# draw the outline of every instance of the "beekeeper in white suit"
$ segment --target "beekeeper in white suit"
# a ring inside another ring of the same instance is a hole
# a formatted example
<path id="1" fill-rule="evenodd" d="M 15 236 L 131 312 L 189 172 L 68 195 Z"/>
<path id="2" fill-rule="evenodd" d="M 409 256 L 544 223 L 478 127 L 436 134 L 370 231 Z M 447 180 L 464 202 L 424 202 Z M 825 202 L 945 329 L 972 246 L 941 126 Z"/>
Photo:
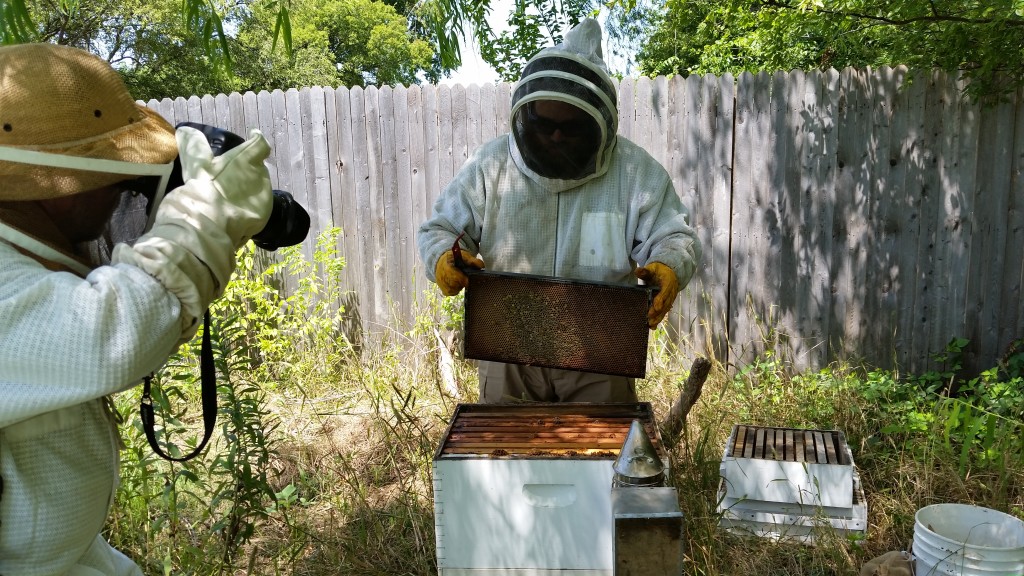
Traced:
<path id="1" fill-rule="evenodd" d="M 449 297 L 466 287 L 468 279 L 453 263 L 452 245 L 461 232 L 466 265 L 487 270 L 636 285 L 637 277 L 660 288 L 649 311 L 649 328 L 655 328 L 669 311 L 679 291 L 691 279 L 700 255 L 700 244 L 666 170 L 650 154 L 617 133 L 616 90 L 602 57 L 602 33 L 597 20 L 587 18 L 567 33 L 563 43 L 543 50 L 528 62 L 512 93 L 511 132 L 482 145 L 469 159 L 436 201 L 432 216 L 419 227 L 417 245 L 428 276 Z M 480 362 L 480 400 L 489 403 L 520 400 L 599 402 L 636 402 L 633 380 L 628 378 L 491 362 Z"/>
<path id="2" fill-rule="evenodd" d="M 266 224 L 272 208 L 271 184 L 264 162 L 270 147 L 258 132 L 227 154 L 214 158 L 204 135 L 191 127 L 174 130 L 162 117 L 135 103 L 118 75 L 105 61 L 80 49 L 44 44 L 0 46 L 0 574 L 7 576 L 58 575 L 141 575 L 138 565 L 111 547 L 100 535 L 118 483 L 118 438 L 109 395 L 125 390 L 162 365 L 175 348 L 192 336 L 207 305 L 222 293 L 234 266 L 235 251 Z M 98 237 L 111 217 L 125 182 L 147 175 L 165 184 L 174 158 L 180 154 L 185 184 L 163 197 L 149 230 L 133 245 L 116 245 L 109 265 L 98 266 L 81 257 L 75 246 Z"/>

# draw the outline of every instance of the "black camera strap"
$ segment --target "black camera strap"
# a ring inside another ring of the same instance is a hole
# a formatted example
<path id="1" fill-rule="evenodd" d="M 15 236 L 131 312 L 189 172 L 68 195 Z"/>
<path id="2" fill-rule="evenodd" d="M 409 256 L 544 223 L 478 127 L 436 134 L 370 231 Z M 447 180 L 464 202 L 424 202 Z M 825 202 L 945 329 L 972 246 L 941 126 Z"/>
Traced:
<path id="1" fill-rule="evenodd" d="M 204 315 L 204 322 L 200 360 L 201 386 L 201 397 L 204 427 L 204 434 L 202 439 L 193 451 L 187 455 L 177 458 L 166 454 L 157 441 L 154 429 L 155 418 L 151 390 L 152 375 L 145 377 L 143 393 L 140 404 L 140 413 L 145 434 L 152 449 L 161 457 L 167 460 L 178 462 L 183 462 L 192 459 L 202 451 L 210 439 L 215 426 L 217 414 L 217 405 L 216 374 L 210 336 L 210 317 L 208 309 Z"/>

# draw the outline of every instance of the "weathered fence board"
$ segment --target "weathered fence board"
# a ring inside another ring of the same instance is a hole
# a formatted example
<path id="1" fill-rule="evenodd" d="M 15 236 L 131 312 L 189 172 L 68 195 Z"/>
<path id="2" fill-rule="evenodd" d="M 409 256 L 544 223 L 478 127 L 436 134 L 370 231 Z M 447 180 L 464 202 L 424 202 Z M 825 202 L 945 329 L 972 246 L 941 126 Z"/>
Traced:
<path id="1" fill-rule="evenodd" d="M 895 308 L 891 260 L 879 255 L 892 253 L 896 240 L 889 223 L 898 217 L 896 204 L 884 196 L 897 178 L 890 139 L 893 123 L 894 101 L 902 83 L 905 70 L 885 67 L 860 82 L 864 87 L 857 100 L 866 100 L 867 112 L 864 116 L 852 114 L 840 118 L 841 123 L 849 125 L 851 119 L 856 118 L 864 132 L 860 139 L 865 161 L 856 165 L 849 152 L 855 144 L 845 135 L 840 150 L 846 152 L 838 157 L 838 178 L 845 186 L 854 187 L 857 199 L 854 203 L 861 228 L 851 246 L 851 261 L 845 265 L 850 271 L 848 306 L 852 308 L 850 323 L 857 330 L 843 344 L 842 353 L 855 357 L 861 355 L 855 346 L 858 341 L 891 341 L 892 318 Z M 840 104 L 841 108 L 849 109 L 852 95 L 843 93 L 847 104 Z"/>
<path id="2" fill-rule="evenodd" d="M 426 194 L 421 211 L 418 215 L 419 221 L 423 222 L 430 214 L 436 200 L 439 196 L 443 180 L 440 166 L 443 149 L 441 137 L 441 127 L 439 107 L 440 95 L 435 86 L 424 86 L 422 90 L 423 94 L 423 127 L 425 160 L 424 165 L 425 186 L 423 190 Z"/>
<path id="3" fill-rule="evenodd" d="M 939 201 L 936 177 L 940 143 L 934 137 L 942 131 L 943 104 L 938 83 L 944 80 L 933 75 L 922 78 L 921 86 L 924 90 L 924 103 L 920 134 L 920 163 L 925 168 L 918 172 L 914 183 L 919 189 L 910 192 L 919 194 L 920 200 L 917 219 L 918 227 L 916 262 L 916 287 L 914 291 L 916 297 L 913 313 L 912 348 L 936 350 L 933 338 L 935 305 L 937 260 L 940 251 L 936 249 L 936 230 Z"/>
<path id="4" fill-rule="evenodd" d="M 407 94 L 409 152 L 408 156 L 409 166 L 409 177 L 408 181 L 410 206 L 409 215 L 409 245 L 410 268 L 406 270 L 412 301 L 413 315 L 423 301 L 421 295 L 426 285 L 415 244 L 415 237 L 418 226 L 428 215 L 431 208 L 430 195 L 428 189 L 426 163 L 428 155 L 434 153 L 428 147 L 425 134 L 426 116 L 424 112 L 423 87 L 414 85 L 409 87 Z"/>
<path id="5" fill-rule="evenodd" d="M 773 310 L 767 308 L 774 305 L 768 295 L 778 293 L 762 281 L 770 243 L 764 235 L 768 229 L 764 219 L 770 215 L 770 207 L 766 206 L 765 189 L 758 187 L 758 181 L 766 175 L 765 167 L 759 164 L 754 151 L 764 145 L 764 135 L 759 128 L 758 116 L 763 112 L 767 98 L 765 76 L 744 72 L 737 80 L 736 131 L 734 146 L 734 169 L 731 193 L 733 199 L 732 216 L 729 323 L 735 329 L 730 332 L 730 344 L 740 342 L 740 348 L 735 351 L 739 357 L 749 357 L 753 352 L 748 344 L 762 343 L 760 328 L 766 327 Z"/>
<path id="6" fill-rule="evenodd" d="M 967 368 L 990 367 L 1024 331 L 1024 180 L 1024 95 L 992 107 L 961 97 L 962 82 L 941 72 L 921 73 L 886 67 L 877 69 L 626 79 L 619 80 L 619 133 L 649 150 L 668 170 L 702 240 L 704 255 L 693 281 L 680 296 L 668 320 L 670 333 L 737 365 L 771 345 L 788 352 L 795 368 L 815 368 L 842 357 L 919 372 L 954 335 L 969 338 Z M 347 263 L 340 277 L 352 337 L 405 329 L 422 310 L 423 290 L 431 290 L 415 247 L 415 233 L 443 189 L 478 146 L 509 129 L 511 84 L 316 88 L 170 99 L 147 103 L 173 123 L 187 121 L 215 124 L 243 135 L 259 127 L 274 148 L 268 161 L 274 187 L 291 192 L 311 213 L 313 235 L 339 225 L 338 250 Z M 311 256 L 317 238 L 310 237 L 302 251 Z M 296 288 L 296 278 L 285 279 L 285 290 Z"/>
<path id="7" fill-rule="evenodd" d="M 315 218 L 318 230 L 322 233 L 334 226 L 331 192 L 331 166 L 327 125 L 328 105 L 325 90 L 320 87 L 309 88 L 310 119 L 309 146 L 309 157 L 312 162 L 310 189 L 310 197 L 314 199 L 311 203 L 315 208 L 315 215 L 311 214 L 311 218 Z M 334 93 L 328 88 L 327 94 Z"/>
<path id="8" fill-rule="evenodd" d="M 379 281 L 375 265 L 374 239 L 372 233 L 373 215 L 370 196 L 375 192 L 374 184 L 371 180 L 370 148 L 368 138 L 368 121 L 364 103 L 366 91 L 359 87 L 353 87 L 350 92 L 350 105 L 352 120 L 352 132 L 354 159 L 353 164 L 353 187 L 351 194 L 353 201 L 351 207 L 355 214 L 353 230 L 353 242 L 358 249 L 357 290 L 359 294 L 358 302 L 361 324 L 367 330 L 376 330 L 377 320 L 375 301 L 375 284 Z"/>
<path id="9" fill-rule="evenodd" d="M 466 160 L 482 143 L 482 130 L 480 117 L 482 113 L 481 100 L 481 90 L 479 85 L 472 84 L 465 87 L 466 107 L 466 145 L 465 154 Z M 456 172 L 461 165 L 455 167 Z"/>
<path id="10" fill-rule="evenodd" d="M 842 210 L 848 204 L 838 201 L 830 202 L 829 197 L 836 198 L 835 184 L 838 132 L 835 128 L 834 120 L 838 103 L 839 73 L 834 70 L 821 72 L 815 71 L 810 75 L 813 80 L 813 91 L 806 91 L 805 101 L 814 121 L 812 160 L 812 185 L 831 192 L 827 195 L 817 195 L 813 187 L 803 192 L 813 200 L 814 212 L 819 215 L 816 221 L 821 243 L 828 247 L 820 253 L 818 263 L 820 290 L 823 295 L 821 307 L 816 311 L 823 325 L 820 343 L 814 343 L 814 348 L 808 347 L 809 360 L 800 365 L 824 365 L 829 361 L 833 350 L 839 348 L 848 333 L 845 320 L 847 308 L 845 299 L 836 299 L 837 291 L 834 287 L 835 277 L 832 273 L 832 262 L 836 260 L 848 260 L 848 252 L 835 231 L 848 225 L 846 213 Z M 838 303 L 844 304 L 837 309 L 843 314 L 838 319 L 833 317 L 831 310 Z M 806 331 L 807 326 L 801 326 L 801 332 Z M 851 209 L 850 215 L 857 213 Z"/>
<path id="11" fill-rule="evenodd" d="M 456 85 L 451 88 L 451 111 L 452 133 L 451 137 L 452 149 L 450 170 L 452 175 L 458 171 L 469 157 L 470 151 L 468 144 L 467 91 L 465 86 Z"/>
<path id="12" fill-rule="evenodd" d="M 410 126 L 407 90 L 401 86 L 395 86 L 395 139 L 397 143 L 396 181 L 400 192 L 398 196 L 400 229 L 398 242 L 401 250 L 401 261 L 396 277 L 400 283 L 398 287 L 401 291 L 401 317 L 410 318 L 414 311 L 413 303 L 415 299 L 413 291 L 412 275 L 418 261 L 415 248 L 415 230 L 420 222 L 414 212 L 412 178 Z"/>
<path id="13" fill-rule="evenodd" d="M 1006 251 L 1007 273 L 1003 283 L 1004 291 L 1002 297 L 1005 307 L 1005 313 L 1001 315 L 999 342 L 1008 342 L 1020 337 L 1024 323 L 1024 258 L 1024 149 L 1024 89 L 1017 93 L 1017 101 L 1013 111 L 1015 116 L 1010 190 L 1007 211 L 1007 228 Z M 1014 303 L 1016 303 L 1016 321 L 1014 321 Z"/>
<path id="14" fill-rule="evenodd" d="M 968 296 L 968 317 L 974 320 L 968 323 L 969 337 L 979 344 L 981 350 L 997 350 L 1001 347 L 998 341 L 1000 317 L 1004 310 L 1009 310 L 1010 302 L 1001 302 L 1002 286 L 1011 268 L 1016 269 L 1019 264 L 1006 261 L 1007 219 L 1009 210 L 1010 160 L 1015 122 L 1007 122 L 1011 106 L 1005 102 L 981 111 L 981 123 L 979 145 L 979 157 L 985 159 L 984 171 L 979 172 L 975 214 L 977 226 L 974 230 L 972 260 L 976 257 L 984 259 L 985 265 L 973 269 L 977 275 L 972 278 L 976 291 Z"/>
<path id="15" fill-rule="evenodd" d="M 710 262 L 716 271 L 716 275 L 702 282 L 705 275 L 699 266 L 696 278 L 702 288 L 710 285 L 711 290 L 698 292 L 698 296 L 709 293 L 710 297 L 702 301 L 697 318 L 711 318 L 711 322 L 705 322 L 709 332 L 706 336 L 713 346 L 712 351 L 718 358 L 728 358 L 730 342 L 729 305 L 731 286 L 731 243 L 732 179 L 735 172 L 732 160 L 735 125 L 734 121 L 736 94 L 735 80 L 727 74 L 720 78 L 708 77 L 698 87 L 696 81 L 687 80 L 688 92 L 699 96 L 697 112 L 698 135 L 695 147 L 701 150 L 698 167 L 699 177 L 696 188 L 693 192 L 694 198 L 701 198 L 711 191 L 711 201 L 700 206 L 711 209 L 707 221 L 699 209 L 692 215 L 702 243 L 705 263 Z"/>
<path id="16" fill-rule="evenodd" d="M 964 249 L 968 242 L 967 229 L 961 224 L 973 204 L 973 184 L 976 167 L 976 123 L 964 120 L 964 111 L 970 107 L 961 105 L 959 94 L 964 86 L 955 81 L 946 81 L 944 98 L 946 102 L 943 145 L 940 158 L 942 204 L 939 209 L 939 239 L 943 244 L 945 260 L 940 276 L 938 314 L 934 331 L 938 338 L 948 338 L 952 335 L 961 335 L 965 334 L 964 315 L 954 316 L 943 311 L 959 308 L 964 300 L 969 270 L 968 251 Z"/>
<path id="17" fill-rule="evenodd" d="M 402 281 L 400 267 L 403 260 L 399 238 L 401 232 L 400 205 L 400 195 L 397 189 L 397 149 L 399 144 L 396 140 L 393 102 L 394 98 L 392 86 L 383 86 L 378 91 L 380 123 L 380 144 L 379 142 L 382 205 L 379 211 L 374 211 L 383 219 L 383 248 L 379 255 L 386 281 L 382 319 L 402 312 L 400 287 Z"/>
<path id="18" fill-rule="evenodd" d="M 329 103 L 333 102 L 333 113 L 327 112 L 327 131 L 329 142 L 329 156 L 332 168 L 331 192 L 333 223 L 341 228 L 337 246 L 338 254 L 346 260 L 339 281 L 346 288 L 358 285 L 358 276 L 354 273 L 361 269 L 355 223 L 357 216 L 351 191 L 355 190 L 354 177 L 354 169 L 355 163 L 352 122 L 351 104 L 348 87 L 341 87 L 330 92 Z M 341 304 L 350 312 L 357 312 L 359 303 L 346 301 Z"/>
<path id="19" fill-rule="evenodd" d="M 512 85 L 507 83 L 498 83 L 496 91 L 496 113 L 497 117 L 496 134 L 504 134 L 509 132 L 510 128 L 511 101 L 512 93 Z"/>
<path id="20" fill-rule="evenodd" d="M 618 129 L 619 134 L 631 140 L 635 140 L 635 127 L 634 129 L 635 112 L 630 106 L 619 106 L 618 113 L 619 122 Z M 635 80 L 631 78 L 623 78 L 618 84 L 618 94 L 619 102 L 628 104 L 635 102 Z"/>

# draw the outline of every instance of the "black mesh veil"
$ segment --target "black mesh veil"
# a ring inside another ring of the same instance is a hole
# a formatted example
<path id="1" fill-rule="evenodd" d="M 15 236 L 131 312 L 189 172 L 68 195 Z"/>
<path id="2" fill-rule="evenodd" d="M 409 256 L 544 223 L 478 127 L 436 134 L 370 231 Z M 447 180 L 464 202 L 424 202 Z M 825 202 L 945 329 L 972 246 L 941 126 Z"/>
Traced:
<path id="1" fill-rule="evenodd" d="M 123 194 L 107 228 L 99 239 L 85 244 L 82 248 L 88 255 L 91 261 L 98 264 L 109 264 L 114 246 L 119 243 L 133 244 L 146 230 L 148 218 L 148 201 L 146 197 L 134 190 L 126 190 Z"/>
<path id="2" fill-rule="evenodd" d="M 114 245 L 120 242 L 133 243 L 148 227 L 149 202 L 156 204 L 161 200 L 177 163 L 152 164 L 51 153 L 21 148 L 0 146 L 0 160 L 18 164 L 118 175 L 122 177 L 119 181 L 115 178 L 116 185 L 123 190 L 122 197 L 107 229 L 100 239 L 77 246 L 80 252 L 97 264 L 108 264 Z"/>
<path id="3" fill-rule="evenodd" d="M 616 90 L 609 76 L 595 64 L 574 53 L 550 48 L 542 52 L 526 65 L 521 79 L 514 89 L 512 99 L 511 123 L 517 149 L 528 167 L 544 177 L 556 177 L 549 168 L 551 160 L 546 157 L 547 152 L 537 150 L 529 143 L 527 118 L 530 103 L 539 100 L 554 100 L 568 103 L 587 112 L 597 125 L 598 138 L 594 141 L 585 143 L 589 147 L 587 157 L 572 175 L 571 179 L 584 179 L 601 174 L 607 169 L 610 153 L 614 147 L 617 124 Z"/>

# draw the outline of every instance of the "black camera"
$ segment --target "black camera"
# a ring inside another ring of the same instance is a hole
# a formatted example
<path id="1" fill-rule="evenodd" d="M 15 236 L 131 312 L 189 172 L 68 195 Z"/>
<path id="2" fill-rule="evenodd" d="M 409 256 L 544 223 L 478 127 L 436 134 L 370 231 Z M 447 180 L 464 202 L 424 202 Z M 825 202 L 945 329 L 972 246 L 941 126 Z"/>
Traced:
<path id="1" fill-rule="evenodd" d="M 275 189 L 273 193 L 273 205 L 270 217 L 264 228 L 252 238 L 253 242 L 264 250 L 273 251 L 281 247 L 299 244 L 306 238 L 310 225 L 310 218 L 308 213 L 288 192 Z M 190 122 L 177 123 L 176 128 L 187 126 L 199 130 L 207 138 L 214 156 L 219 156 L 245 142 L 243 138 L 232 132 L 214 126 Z M 176 159 L 165 190 L 169 193 L 184 183 L 181 173 L 180 159 Z M 141 194 L 147 198 L 147 213 L 152 209 L 155 192 L 154 187 L 143 187 Z"/>

